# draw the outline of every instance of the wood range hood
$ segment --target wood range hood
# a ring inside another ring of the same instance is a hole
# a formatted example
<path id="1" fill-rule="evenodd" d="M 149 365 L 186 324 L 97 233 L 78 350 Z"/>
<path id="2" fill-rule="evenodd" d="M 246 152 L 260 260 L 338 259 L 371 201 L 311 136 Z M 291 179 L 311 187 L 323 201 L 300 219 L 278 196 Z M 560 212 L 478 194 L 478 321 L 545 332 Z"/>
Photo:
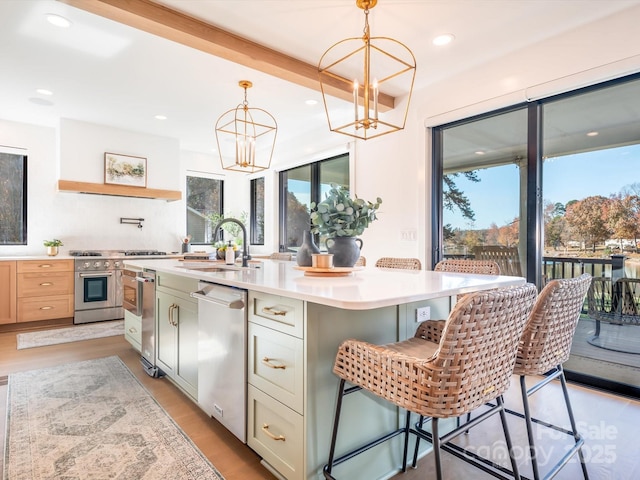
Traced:
<path id="1" fill-rule="evenodd" d="M 162 199 L 168 201 L 174 201 L 182 199 L 181 191 L 135 187 L 123 185 L 116 185 L 64 180 L 58 180 L 58 190 L 61 192 L 68 192 L 116 196 L 121 196 L 142 198 L 155 199 Z"/>

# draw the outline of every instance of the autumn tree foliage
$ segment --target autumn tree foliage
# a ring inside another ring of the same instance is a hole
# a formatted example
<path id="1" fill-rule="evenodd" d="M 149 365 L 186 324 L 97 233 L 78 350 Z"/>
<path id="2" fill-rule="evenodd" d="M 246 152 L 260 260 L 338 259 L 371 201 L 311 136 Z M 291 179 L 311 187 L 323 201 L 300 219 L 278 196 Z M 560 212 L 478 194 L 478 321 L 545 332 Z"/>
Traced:
<path id="1" fill-rule="evenodd" d="M 611 199 L 601 196 L 590 196 L 578 201 L 568 204 L 566 209 L 565 218 L 574 236 L 578 238 L 586 244 L 592 245 L 592 248 L 595 253 L 596 244 L 610 238 L 612 234 L 608 221 L 607 214 L 610 207 Z"/>
<path id="2" fill-rule="evenodd" d="M 619 240 L 621 250 L 623 247 L 622 239 L 631 239 L 636 240 L 640 232 L 640 197 L 636 195 L 626 195 L 618 194 L 611 196 L 607 214 L 607 224 L 612 233 L 612 237 Z"/>

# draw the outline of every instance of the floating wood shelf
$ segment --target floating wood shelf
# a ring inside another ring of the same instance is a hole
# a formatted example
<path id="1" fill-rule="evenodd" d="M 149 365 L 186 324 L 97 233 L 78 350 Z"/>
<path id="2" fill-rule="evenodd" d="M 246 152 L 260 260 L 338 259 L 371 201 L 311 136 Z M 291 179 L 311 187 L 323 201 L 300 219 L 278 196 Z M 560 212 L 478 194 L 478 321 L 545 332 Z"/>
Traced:
<path id="1" fill-rule="evenodd" d="M 58 180 L 58 190 L 61 191 L 81 193 L 105 195 L 159 199 L 163 199 L 169 201 L 181 200 L 181 191 L 134 187 L 123 185 L 103 184 L 63 180 Z"/>

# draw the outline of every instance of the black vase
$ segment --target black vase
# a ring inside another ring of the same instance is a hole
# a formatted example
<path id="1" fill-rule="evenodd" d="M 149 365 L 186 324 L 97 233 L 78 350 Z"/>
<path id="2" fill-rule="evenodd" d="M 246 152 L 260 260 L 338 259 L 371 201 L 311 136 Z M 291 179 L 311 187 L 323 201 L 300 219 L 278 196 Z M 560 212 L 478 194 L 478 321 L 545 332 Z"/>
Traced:
<path id="1" fill-rule="evenodd" d="M 363 244 L 361 239 L 353 237 L 335 237 L 326 239 L 326 244 L 328 252 L 334 255 L 333 260 L 334 267 L 353 267 L 359 258 Z"/>
<path id="2" fill-rule="evenodd" d="M 314 244 L 313 238 L 309 230 L 305 230 L 303 233 L 303 240 L 296 254 L 296 260 L 298 265 L 308 267 L 312 266 L 312 254 L 316 254 L 320 252 L 319 248 Z"/>

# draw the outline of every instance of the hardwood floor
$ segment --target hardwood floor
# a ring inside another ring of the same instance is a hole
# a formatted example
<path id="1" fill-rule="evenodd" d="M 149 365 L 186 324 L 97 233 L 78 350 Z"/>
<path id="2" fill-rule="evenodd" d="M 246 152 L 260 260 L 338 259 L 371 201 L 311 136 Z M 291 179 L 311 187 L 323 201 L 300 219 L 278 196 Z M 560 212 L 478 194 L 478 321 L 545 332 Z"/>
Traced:
<path id="1" fill-rule="evenodd" d="M 42 368 L 50 366 L 113 355 L 118 355 L 159 403 L 227 480 L 271 480 L 275 478 L 260 463 L 260 458 L 216 421 L 210 418 L 167 379 L 153 379 L 144 373 L 139 363 L 139 355 L 123 337 L 111 337 L 22 350 L 16 350 L 16 332 L 11 333 L 0 333 L 0 378 L 15 372 Z M 4 384 L 0 389 L 0 431 L 4 433 L 5 429 L 6 395 L 7 388 Z"/>
<path id="2" fill-rule="evenodd" d="M 141 382 L 224 476 L 226 480 L 265 480 L 274 478 L 260 463 L 260 458 L 215 421 L 207 417 L 202 411 L 168 380 L 150 378 L 139 368 L 139 356 L 121 336 L 16 351 L 16 332 L 0 332 L 0 379 L 11 373 L 88 359 L 117 355 L 127 364 Z M 585 451 L 591 480 L 630 480 L 640 478 L 640 460 L 637 454 L 637 431 L 640 426 L 640 402 L 573 385 L 571 389 L 571 397 L 579 429 L 585 438 Z M 566 426 L 567 422 L 559 387 L 555 384 L 545 388 L 531 399 L 534 415 Z M 459 439 L 463 444 L 498 447 L 503 442 L 498 419 L 486 422 Z M 492 477 L 444 452 L 443 457 L 445 479 L 488 479 Z M 567 446 L 566 437 L 540 430 L 535 436 L 544 455 L 543 473 L 548 458 L 556 458 Z M 418 468 L 395 476 L 393 480 L 411 480 L 434 478 L 433 455 L 429 454 L 419 462 Z M 510 415 L 509 422 L 515 445 L 525 445 L 525 435 L 522 420 Z M 579 466 L 573 459 L 555 478 L 562 480 L 572 480 L 582 478 Z M 515 410 L 521 410 L 518 381 L 514 381 L 506 399 L 507 405 Z M 0 382 L 0 431 L 4 432 L 7 387 Z M 524 475 L 531 476 L 527 462 L 520 462 Z"/>

